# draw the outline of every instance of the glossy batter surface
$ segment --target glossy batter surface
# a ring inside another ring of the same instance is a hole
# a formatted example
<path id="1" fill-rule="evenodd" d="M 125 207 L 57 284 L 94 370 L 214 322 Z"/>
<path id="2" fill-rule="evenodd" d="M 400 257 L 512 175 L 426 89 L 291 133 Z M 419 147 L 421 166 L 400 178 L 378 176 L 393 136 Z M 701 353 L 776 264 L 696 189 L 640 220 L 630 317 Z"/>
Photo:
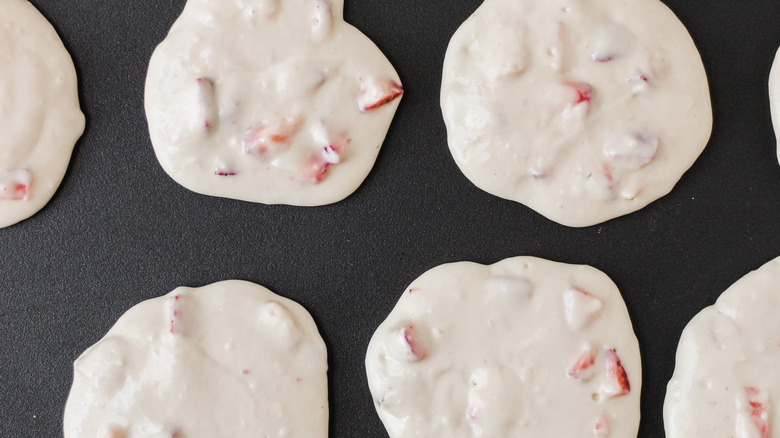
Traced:
<path id="1" fill-rule="evenodd" d="M 343 200 L 361 184 L 373 166 L 404 89 L 391 64 L 371 41 L 342 19 L 343 0 L 189 0 L 185 9 L 151 59 L 146 85 L 146 109 L 151 138 L 158 158 L 165 171 L 181 185 L 200 193 L 269 204 L 322 205 Z"/>
<path id="2" fill-rule="evenodd" d="M 780 257 L 741 279 L 724 292 L 714 305 L 705 309 L 693 318 L 683 331 L 677 351 L 675 372 L 668 385 L 664 408 L 664 422 L 667 438 L 780 438 L 780 432 L 780 346 L 780 319 L 778 315 L 780 304 Z"/>
<path id="3" fill-rule="evenodd" d="M 522 203 L 558 223 L 576 227 L 593 225 L 637 210 L 668 193 L 705 147 L 712 129 L 712 115 L 707 78 L 699 55 L 686 29 L 666 6 L 656 0 L 487 0 L 453 35 L 445 59 L 441 99 L 450 150 L 463 173 L 477 186 L 495 195 Z"/>
<path id="4" fill-rule="evenodd" d="M 45 206 L 55 193 L 65 174 L 75 143 L 84 131 L 85 120 L 79 106 L 76 72 L 71 58 L 51 24 L 27 0 L 0 0 L 0 122 L 0 223 L 0 228 L 12 225 L 33 215 Z"/>
<path id="5" fill-rule="evenodd" d="M 368 380 L 378 413 L 391 437 L 637 437 L 641 383 L 640 353 L 626 307 L 615 284 L 603 273 L 591 267 L 567 265 L 529 257 L 516 257 L 488 266 L 465 262 L 443 265 L 426 272 L 409 286 L 392 312 L 375 333 L 368 348 L 366 360 Z"/>
<path id="6" fill-rule="evenodd" d="M 178 288 L 166 296 L 141 303 L 122 316 L 104 338 L 85 352 L 74 364 L 74 381 L 65 411 L 64 438 L 136 438 L 295 437 L 299 438 L 328 437 L 327 367 L 326 348 L 310 315 L 298 304 L 274 294 L 261 286 L 241 281 L 226 281 L 199 288 Z"/>

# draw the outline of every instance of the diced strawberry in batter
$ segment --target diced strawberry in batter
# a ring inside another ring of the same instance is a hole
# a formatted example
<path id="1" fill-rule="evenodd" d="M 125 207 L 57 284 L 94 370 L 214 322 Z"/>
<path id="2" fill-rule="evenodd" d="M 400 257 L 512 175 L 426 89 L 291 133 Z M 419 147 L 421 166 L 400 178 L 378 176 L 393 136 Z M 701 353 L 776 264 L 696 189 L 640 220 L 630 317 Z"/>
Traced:
<path id="1" fill-rule="evenodd" d="M 425 358 L 427 352 L 425 348 L 417 337 L 415 329 L 413 325 L 408 325 L 400 330 L 401 340 L 404 346 L 407 358 L 409 362 L 417 362 Z"/>
<path id="2" fill-rule="evenodd" d="M 758 438 L 769 438 L 769 424 L 768 397 L 755 387 L 746 387 L 745 390 L 749 404 L 750 416 L 753 425 L 758 433 Z"/>
<path id="3" fill-rule="evenodd" d="M 607 420 L 605 416 L 601 415 L 594 420 L 593 427 L 593 434 L 597 437 L 604 438 L 609 436 L 609 425 Z"/>
<path id="4" fill-rule="evenodd" d="M 565 317 L 570 328 L 574 331 L 578 331 L 590 325 L 599 315 L 603 306 L 601 300 L 582 289 L 572 285 L 564 294 L 564 299 Z"/>
<path id="5" fill-rule="evenodd" d="M 345 133 L 332 131 L 323 125 L 320 129 L 314 131 L 314 139 L 315 143 L 322 144 L 321 149 L 312 156 L 307 164 L 301 172 L 303 179 L 315 183 L 321 182 L 327 175 L 333 165 L 340 164 L 345 158 L 348 147 L 349 141 Z"/>
<path id="6" fill-rule="evenodd" d="M 648 76 L 642 73 L 636 73 L 626 79 L 626 82 L 632 87 L 632 91 L 636 94 L 646 91 L 650 86 L 650 81 Z"/>
<path id="7" fill-rule="evenodd" d="M 630 384 L 625 370 L 616 352 L 612 349 L 605 349 L 606 359 L 606 370 L 607 380 L 611 386 L 609 393 L 613 396 L 619 396 L 627 394 L 630 392 Z"/>
<path id="8" fill-rule="evenodd" d="M 367 112 L 390 102 L 403 95 L 404 91 L 403 86 L 392 80 L 383 80 L 371 78 L 364 81 L 361 86 L 358 96 L 358 105 L 361 112 Z"/>
<path id="9" fill-rule="evenodd" d="M 228 171 L 224 169 L 218 168 L 214 170 L 214 174 L 218 176 L 234 176 L 237 174 L 234 172 Z"/>
<path id="10" fill-rule="evenodd" d="M 98 431 L 98 438 L 125 438 L 126 436 L 124 432 L 119 428 L 115 426 L 105 426 Z"/>
<path id="11" fill-rule="evenodd" d="M 291 138 L 302 128 L 302 121 L 299 117 L 289 116 L 276 120 L 263 123 L 257 127 L 247 131 L 244 136 L 244 152 L 264 157 L 282 152 L 289 147 Z"/>
<path id="12" fill-rule="evenodd" d="M 585 104 L 589 104 L 592 98 L 592 88 L 589 84 L 580 82 L 567 82 L 565 85 L 573 91 L 572 95 L 571 103 L 574 105 Z"/>
<path id="13" fill-rule="evenodd" d="M 575 379 L 579 379 L 582 375 L 594 365 L 595 361 L 595 356 L 590 346 L 584 351 L 582 352 L 574 364 L 570 366 L 567 371 L 567 375 Z"/>
<path id="14" fill-rule="evenodd" d="M 303 179 L 315 183 L 321 182 L 326 176 L 330 168 L 331 164 L 323 160 L 318 156 L 313 156 L 309 163 L 304 169 L 302 173 Z"/>
<path id="15" fill-rule="evenodd" d="M 32 176 L 32 172 L 26 169 L 13 169 L 0 174 L 0 200 L 11 200 L 15 201 L 22 200 L 28 200 L 31 194 Z"/>

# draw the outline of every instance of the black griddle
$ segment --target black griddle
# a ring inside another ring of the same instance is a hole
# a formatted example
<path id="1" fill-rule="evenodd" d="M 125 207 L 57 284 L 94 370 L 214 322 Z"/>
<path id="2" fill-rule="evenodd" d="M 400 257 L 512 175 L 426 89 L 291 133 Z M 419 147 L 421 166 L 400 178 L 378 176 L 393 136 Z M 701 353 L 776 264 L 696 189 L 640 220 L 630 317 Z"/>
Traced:
<path id="1" fill-rule="evenodd" d="M 376 42 L 397 69 L 407 90 L 373 171 L 356 193 L 336 205 L 314 208 L 261 205 L 197 195 L 179 186 L 160 168 L 150 144 L 143 106 L 144 79 L 150 56 L 184 6 L 184 0 L 32 0 L 56 28 L 75 61 L 88 128 L 76 147 L 65 181 L 49 205 L 31 219 L 0 231 L 0 438 L 62 436 L 62 414 L 72 379 L 72 360 L 103 336 L 121 314 L 138 302 L 165 294 L 179 285 L 200 286 L 226 279 L 252 280 L 300 303 L 312 313 L 328 346 L 332 438 L 387 436 L 374 408 L 365 377 L 364 354 L 373 331 L 388 314 L 408 283 L 430 268 L 453 260 L 492 263 L 511 256 L 531 255 L 568 263 L 589 264 L 606 272 L 622 290 L 642 349 L 644 378 L 640 438 L 663 437 L 662 405 L 680 334 L 687 322 L 737 279 L 780 255 L 780 174 L 768 105 L 767 78 L 780 38 L 780 3 L 776 0 L 664 0 L 687 26 L 701 53 L 709 76 L 714 110 L 714 132 L 707 148 L 671 194 L 638 212 L 590 228 L 572 229 L 553 223 L 523 205 L 494 197 L 476 188 L 459 171 L 448 150 L 439 101 L 442 64 L 448 41 L 459 25 L 480 5 L 480 0 L 346 0 L 345 18 Z"/>

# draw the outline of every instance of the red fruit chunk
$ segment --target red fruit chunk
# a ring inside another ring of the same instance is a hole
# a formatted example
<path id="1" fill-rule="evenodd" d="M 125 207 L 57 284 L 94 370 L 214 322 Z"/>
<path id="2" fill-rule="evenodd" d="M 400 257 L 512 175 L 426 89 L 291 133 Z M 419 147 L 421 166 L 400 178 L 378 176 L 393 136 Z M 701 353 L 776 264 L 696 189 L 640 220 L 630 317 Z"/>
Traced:
<path id="1" fill-rule="evenodd" d="M 126 436 L 124 432 L 119 428 L 115 426 L 107 426 L 109 427 L 104 426 L 98 433 L 98 438 L 125 438 Z"/>
<path id="2" fill-rule="evenodd" d="M 567 370 L 567 375 L 575 379 L 579 379 L 583 372 L 587 370 L 594 365 L 595 361 L 595 357 L 591 349 L 589 348 L 582 353 L 578 358 L 576 362 Z"/>
<path id="3" fill-rule="evenodd" d="M 748 399 L 751 419 L 753 424 L 759 433 L 759 438 L 769 438 L 768 411 L 765 400 L 762 400 L 761 391 L 754 387 L 746 387 L 745 389 Z"/>
<path id="4" fill-rule="evenodd" d="M 360 111 L 364 113 L 377 108 L 394 100 L 403 95 L 404 91 L 403 86 L 392 80 L 380 80 L 375 78 L 371 78 L 364 81 L 358 95 L 358 103 Z"/>
<path id="5" fill-rule="evenodd" d="M 214 170 L 214 174 L 218 176 L 234 176 L 237 174 L 234 172 L 229 171 L 222 169 L 218 168 Z"/>
<path id="6" fill-rule="evenodd" d="M 592 88 L 589 84 L 585 83 L 577 82 L 567 82 L 565 85 L 572 89 L 574 92 L 572 101 L 573 105 L 578 105 L 584 103 L 588 104 L 591 100 L 592 96 Z"/>
<path id="7" fill-rule="evenodd" d="M 26 169 L 13 169 L 0 174 L 0 200 L 28 200 L 31 194 L 32 172 Z"/>
<path id="8" fill-rule="evenodd" d="M 417 362 L 421 360 L 426 356 L 427 352 L 421 342 L 417 338 L 414 327 L 412 324 L 401 329 L 402 340 L 404 344 L 409 362 Z"/>
<path id="9" fill-rule="evenodd" d="M 594 421 L 593 426 L 593 432 L 594 436 L 599 437 L 609 437 L 609 426 L 606 417 L 602 416 L 597 417 Z"/>
<path id="10" fill-rule="evenodd" d="M 324 127 L 315 133 L 315 142 L 319 143 L 323 145 L 320 150 L 311 157 L 306 165 L 301 172 L 303 179 L 315 183 L 321 182 L 327 175 L 332 166 L 342 162 L 346 153 L 347 147 L 349 140 L 344 133 L 336 133 L 329 131 Z"/>
<path id="11" fill-rule="evenodd" d="M 614 388 L 612 392 L 612 396 L 619 396 L 627 394 L 630 392 L 630 386 L 626 371 L 621 364 L 621 362 L 615 351 L 611 349 L 605 350 L 606 356 L 606 368 L 607 380 L 612 384 Z"/>
<path id="12" fill-rule="evenodd" d="M 303 170 L 302 175 L 304 179 L 310 182 L 317 183 L 321 182 L 327 174 L 330 168 L 331 164 L 321 159 L 321 157 L 315 155 L 310 160 Z"/>
<path id="13" fill-rule="evenodd" d="M 290 139 L 301 129 L 302 122 L 298 117 L 289 116 L 280 119 L 264 123 L 255 128 L 248 130 L 244 136 L 244 152 L 250 154 L 262 156 L 274 155 L 287 149 L 290 143 Z"/>

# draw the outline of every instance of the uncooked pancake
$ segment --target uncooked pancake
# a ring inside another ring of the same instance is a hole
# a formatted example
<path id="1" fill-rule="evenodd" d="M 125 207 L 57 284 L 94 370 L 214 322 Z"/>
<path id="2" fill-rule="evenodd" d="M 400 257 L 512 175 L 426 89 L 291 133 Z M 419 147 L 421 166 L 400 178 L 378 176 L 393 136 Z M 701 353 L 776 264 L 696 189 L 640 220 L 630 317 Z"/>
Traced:
<path id="1" fill-rule="evenodd" d="M 780 161 L 780 49 L 775 58 L 769 77 L 769 89 L 771 113 L 777 141 L 777 153 L 779 163 Z"/>
<path id="2" fill-rule="evenodd" d="M 396 306 L 374 334 L 367 351 L 366 363 L 369 386 L 379 415 L 391 437 L 607 437 L 636 438 L 640 414 L 641 368 L 639 347 L 624 303 L 616 286 L 605 274 L 591 267 L 567 265 L 529 257 L 517 257 L 488 266 L 465 262 L 442 265 L 425 273 L 408 287 Z"/>
<path id="3" fill-rule="evenodd" d="M 0 228 L 12 225 L 33 215 L 45 206 L 55 193 L 65 174 L 75 143 L 84 131 L 85 120 L 79 106 L 76 71 L 69 54 L 51 24 L 27 0 L 0 0 L 0 64 L 0 140 Z"/>
<path id="4" fill-rule="evenodd" d="M 343 0 L 237 0 L 229 1 L 189 0 L 166 39 L 160 44 L 151 58 L 146 85 L 146 109 L 152 143 L 163 169 L 182 186 L 200 193 L 261 203 L 312 206 L 338 202 L 353 192 L 371 171 L 403 92 L 399 79 L 391 64 L 371 41 L 342 18 Z"/>
<path id="5" fill-rule="evenodd" d="M 297 303 L 281 297 L 258 285 L 241 281 L 226 281 L 199 288 L 178 288 L 166 296 L 141 303 L 122 316 L 104 338 L 85 352 L 74 364 L 74 381 L 65 411 L 64 438 L 171 438 L 260 437 L 323 438 L 328 435 L 327 363 L 325 346 L 310 315 Z"/>
<path id="6" fill-rule="evenodd" d="M 445 59 L 441 99 L 450 150 L 463 173 L 478 187 L 497 196 L 522 203 L 556 222 L 575 227 L 594 225 L 637 210 L 668 193 L 705 147 L 711 134 L 712 114 L 707 78 L 700 57 L 686 29 L 662 2 L 655 0 L 487 0 L 453 35 Z"/>
<path id="7" fill-rule="evenodd" d="M 682 334 L 677 351 L 675 372 L 668 385 L 664 407 L 664 422 L 667 438 L 776 438 L 780 437 L 780 347 L 780 320 L 778 314 L 780 300 L 780 257 L 745 276 L 725 291 L 714 305 L 703 310 L 689 322 Z"/>

